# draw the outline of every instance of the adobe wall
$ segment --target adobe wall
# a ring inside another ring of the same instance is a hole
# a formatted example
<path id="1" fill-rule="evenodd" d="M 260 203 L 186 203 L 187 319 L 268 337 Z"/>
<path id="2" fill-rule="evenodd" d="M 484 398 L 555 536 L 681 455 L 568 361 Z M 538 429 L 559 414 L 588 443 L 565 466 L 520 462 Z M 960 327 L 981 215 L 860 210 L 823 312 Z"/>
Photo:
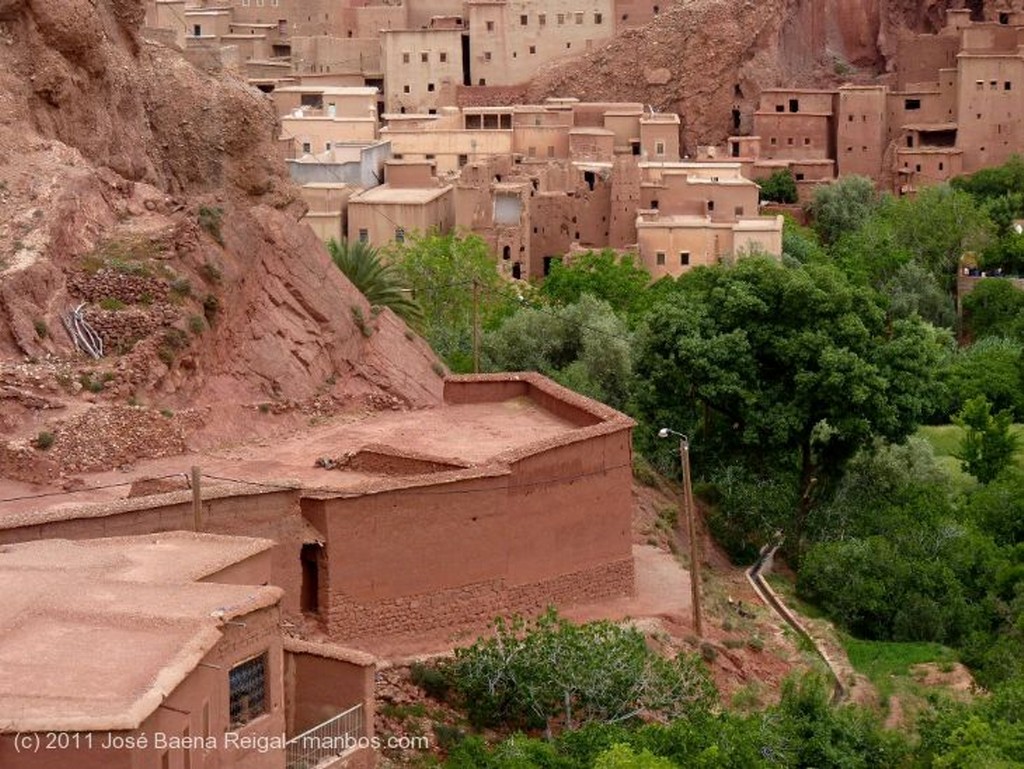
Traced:
<path id="1" fill-rule="evenodd" d="M 45 539 L 87 539 L 148 534 L 163 531 L 194 530 L 190 491 L 81 507 L 77 513 L 61 511 L 52 514 L 10 515 L 0 519 L 0 545 Z M 285 591 L 281 608 L 287 613 L 297 613 L 301 580 L 300 551 L 303 532 L 297 491 L 246 493 L 237 491 L 206 494 L 203 504 L 203 532 L 266 538 L 281 543 L 272 549 L 272 583 Z"/>
<path id="2" fill-rule="evenodd" d="M 330 635 L 339 640 L 483 625 L 499 613 L 539 611 L 549 604 L 564 604 L 632 593 L 633 579 L 630 537 L 631 450 L 628 426 L 541 451 L 511 463 L 511 474 L 464 480 L 442 486 L 403 489 L 352 499 L 305 500 L 309 517 L 327 529 L 329 585 L 323 614 Z"/>
<path id="3" fill-rule="evenodd" d="M 285 643 L 285 664 L 284 681 L 288 714 L 287 735 L 293 737 L 358 704 L 362 704 L 366 736 L 372 737 L 374 732 L 374 702 L 376 663 L 371 657 L 335 647 L 321 647 L 313 643 L 288 639 Z"/>

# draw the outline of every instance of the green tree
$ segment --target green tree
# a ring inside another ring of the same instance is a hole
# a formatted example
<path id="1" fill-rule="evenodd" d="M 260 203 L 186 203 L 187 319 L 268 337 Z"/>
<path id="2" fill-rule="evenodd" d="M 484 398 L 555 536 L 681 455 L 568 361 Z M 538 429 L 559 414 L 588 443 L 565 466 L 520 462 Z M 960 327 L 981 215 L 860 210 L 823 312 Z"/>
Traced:
<path id="1" fill-rule="evenodd" d="M 579 392 L 618 408 L 623 408 L 627 402 L 632 381 L 632 337 L 623 320 L 615 314 L 608 303 L 584 293 L 577 302 L 563 307 L 551 308 L 525 308 L 508 318 L 501 327 L 485 336 L 483 348 L 492 369 L 517 371 L 531 370 L 540 372 Z"/>
<path id="2" fill-rule="evenodd" d="M 327 243 L 327 248 L 335 264 L 372 305 L 387 307 L 408 322 L 415 323 L 422 318 L 422 309 L 411 296 L 411 290 L 406 284 L 401 273 L 392 265 L 383 262 L 377 249 L 362 242 L 338 241 L 332 238 Z"/>
<path id="3" fill-rule="evenodd" d="M 637 264 L 632 253 L 620 257 L 612 250 L 606 249 L 601 251 L 590 251 L 573 255 L 570 261 L 553 260 L 550 272 L 540 287 L 540 295 L 555 303 L 565 305 L 577 303 L 585 293 L 608 303 L 616 313 L 625 316 L 636 316 L 646 307 L 647 289 L 652 277 L 641 265 Z"/>
<path id="4" fill-rule="evenodd" d="M 1008 410 L 1018 419 L 1024 419 L 1024 344 L 1018 341 L 988 335 L 970 346 L 958 350 L 950 361 L 948 377 L 952 403 L 947 412 L 952 414 L 960 410 L 968 400 L 981 396 L 985 397 L 996 411 Z"/>
<path id="5" fill-rule="evenodd" d="M 636 753 L 630 746 L 621 743 L 617 743 L 599 755 L 594 764 L 594 769 L 675 769 L 676 765 L 667 759 L 656 756 L 648 750 L 644 749 Z"/>
<path id="6" fill-rule="evenodd" d="M 788 204 L 795 204 L 798 200 L 798 192 L 796 182 L 789 168 L 779 170 L 759 182 L 760 190 L 760 200 Z"/>
<path id="7" fill-rule="evenodd" d="M 1009 280 L 997 278 L 981 279 L 975 286 L 973 290 L 962 298 L 962 303 L 966 328 L 974 340 L 987 336 L 994 336 L 1020 339 L 1024 338 L 1024 292 L 1018 288 Z"/>
<path id="8" fill-rule="evenodd" d="M 965 430 L 957 456 L 961 460 L 964 470 L 974 476 L 982 483 L 988 484 L 1009 467 L 1018 446 L 1018 439 L 1011 433 L 1012 415 L 1007 410 L 993 414 L 991 405 L 983 395 L 967 401 L 954 421 Z"/>
<path id="9" fill-rule="evenodd" d="M 817 187 L 814 193 L 810 207 L 815 229 L 826 244 L 835 243 L 843 233 L 855 231 L 870 216 L 877 204 L 877 197 L 873 181 L 866 177 L 851 175 L 845 176 L 830 184 Z"/>
<path id="10" fill-rule="evenodd" d="M 814 263 L 823 263 L 828 261 L 828 256 L 822 247 L 814 230 L 800 225 L 791 217 L 785 215 L 784 222 L 782 246 L 784 256 L 789 257 L 803 264 Z"/>
<path id="11" fill-rule="evenodd" d="M 453 371 L 466 372 L 472 369 L 473 300 L 475 282 L 480 323 L 483 330 L 497 326 L 520 306 L 518 289 L 504 280 L 498 273 L 495 261 L 485 241 L 474 235 L 464 236 L 431 234 L 410 237 L 403 243 L 391 244 L 387 256 L 405 278 L 423 311 L 421 324 L 425 338 Z"/>
<path id="12" fill-rule="evenodd" d="M 643 634 L 635 628 L 624 628 L 605 621 L 574 625 L 551 611 L 531 622 L 518 617 L 496 620 L 493 637 L 482 638 L 469 647 L 457 649 L 449 670 L 454 690 L 461 696 L 472 722 L 479 725 L 507 724 L 550 728 L 555 719 L 570 730 L 589 723 L 616 723 L 637 720 L 642 713 L 675 718 L 693 711 L 706 709 L 714 700 L 714 688 L 699 658 L 683 655 L 668 660 L 647 647 Z"/>
<path id="13" fill-rule="evenodd" d="M 945 291 L 931 272 L 916 262 L 908 262 L 897 268 L 893 276 L 882 285 L 881 291 L 889 300 L 890 313 L 897 318 L 908 318 L 915 314 L 936 326 L 953 329 L 956 319 L 954 302 L 950 295 Z"/>
<path id="14" fill-rule="evenodd" d="M 768 472 L 782 468 L 795 473 L 799 503 L 791 526 L 799 543 L 809 513 L 819 495 L 840 473 L 847 459 L 877 435 L 898 441 L 913 431 L 923 416 L 935 408 L 935 371 L 944 354 L 939 333 L 917 318 L 888 322 L 879 297 L 868 289 L 852 285 L 834 268 L 818 265 L 789 268 L 767 259 L 745 259 L 733 266 L 698 269 L 680 279 L 678 295 L 655 304 L 640 336 L 634 365 L 637 376 L 635 407 L 648 429 L 638 431 L 641 446 L 651 447 L 654 432 L 662 423 L 696 431 L 703 451 L 713 443 L 726 455 L 741 459 Z"/>

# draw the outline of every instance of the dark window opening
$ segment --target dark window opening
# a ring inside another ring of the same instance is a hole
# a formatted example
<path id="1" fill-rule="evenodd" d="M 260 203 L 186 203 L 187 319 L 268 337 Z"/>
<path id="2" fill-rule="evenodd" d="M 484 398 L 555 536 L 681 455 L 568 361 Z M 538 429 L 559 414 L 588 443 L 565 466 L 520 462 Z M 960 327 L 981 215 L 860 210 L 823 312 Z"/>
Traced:
<path id="1" fill-rule="evenodd" d="M 1008 91 L 1012 90 L 1012 85 L 1010 81 L 1004 81 L 1003 87 L 1004 91 Z"/>
<path id="2" fill-rule="evenodd" d="M 795 176 L 795 180 L 798 181 L 803 181 L 805 177 L 805 173 L 796 173 Z"/>
<path id="3" fill-rule="evenodd" d="M 739 142 L 733 142 L 731 145 L 731 153 L 732 157 L 740 157 L 740 147 Z"/>
<path id="4" fill-rule="evenodd" d="M 427 87 L 427 91 L 430 92 L 434 92 L 435 90 L 435 84 L 433 83 L 428 83 Z"/>
<path id="5" fill-rule="evenodd" d="M 663 266 L 665 263 L 665 252 L 656 252 L 656 264 L 659 266 Z"/>
<path id="6" fill-rule="evenodd" d="M 917 110 L 921 108 L 921 99 L 916 99 L 909 98 L 905 100 L 905 110 Z"/>
<path id="7" fill-rule="evenodd" d="M 596 180 L 596 174 L 591 171 L 584 171 L 584 180 L 588 187 L 590 191 L 594 191 Z"/>
<path id="8" fill-rule="evenodd" d="M 908 148 L 912 148 L 914 146 L 913 135 L 908 135 L 906 138 L 906 144 Z"/>
<path id="9" fill-rule="evenodd" d="M 631 152 L 633 156 L 639 156 L 641 153 L 641 147 L 639 141 L 632 141 L 631 144 Z"/>
<path id="10" fill-rule="evenodd" d="M 1004 25 L 1008 25 L 1010 20 L 1010 14 L 1005 12 L 1000 12 L 998 18 L 999 24 Z"/>
<path id="11" fill-rule="evenodd" d="M 511 249 L 509 245 L 505 245 L 502 250 L 502 260 L 510 260 L 511 256 Z"/>
<path id="12" fill-rule="evenodd" d="M 470 63 L 470 38 L 468 34 L 463 34 L 461 37 L 462 63 L 462 79 L 463 85 L 470 86 L 472 82 L 471 78 Z"/>
<path id="13" fill-rule="evenodd" d="M 359 229 L 358 237 L 359 241 L 364 243 L 368 241 L 368 229 Z"/>
<path id="14" fill-rule="evenodd" d="M 267 711 L 267 693 L 266 689 L 267 677 L 267 654 L 262 654 L 233 667 L 229 672 L 229 708 L 231 729 L 235 729 L 253 720 Z"/>
<path id="15" fill-rule="evenodd" d="M 650 207 L 653 209 L 658 209 L 659 207 L 659 200 L 657 199 L 652 199 Z"/>
<path id="16" fill-rule="evenodd" d="M 202 36 L 201 25 L 195 24 L 193 30 L 193 36 L 198 37 Z"/>
<path id="17" fill-rule="evenodd" d="M 734 131 L 739 131 L 741 124 L 741 114 L 739 109 L 733 109 L 731 113 L 732 115 L 732 121 Z"/>
<path id="18" fill-rule="evenodd" d="M 468 155 L 464 154 L 459 154 L 457 160 L 459 167 L 466 165 L 468 162 Z"/>
<path id="19" fill-rule="evenodd" d="M 521 279 L 522 275 L 521 263 L 517 262 L 513 264 L 512 271 L 512 275 L 513 279 Z"/>
<path id="20" fill-rule="evenodd" d="M 781 104 L 777 104 L 775 108 L 775 111 L 780 113 L 785 111 L 785 106 Z"/>
<path id="21" fill-rule="evenodd" d="M 680 261 L 680 265 L 685 266 L 689 265 L 690 261 L 690 252 L 684 251 L 679 253 Z"/>
<path id="22" fill-rule="evenodd" d="M 319 608 L 319 586 L 320 560 L 322 556 L 322 547 L 315 543 L 302 544 L 301 552 L 302 580 L 300 598 L 300 607 L 303 612 L 317 612 Z"/>
<path id="23" fill-rule="evenodd" d="M 556 257 L 550 256 L 544 256 L 543 259 L 543 275 L 548 276 L 551 270 L 552 262 Z"/>
<path id="24" fill-rule="evenodd" d="M 709 200 L 707 203 L 707 209 L 710 213 L 710 211 L 714 211 L 715 207 L 715 203 L 714 200 Z"/>
<path id="25" fill-rule="evenodd" d="M 799 112 L 799 103 L 798 99 L 789 99 L 789 112 L 794 113 Z"/>

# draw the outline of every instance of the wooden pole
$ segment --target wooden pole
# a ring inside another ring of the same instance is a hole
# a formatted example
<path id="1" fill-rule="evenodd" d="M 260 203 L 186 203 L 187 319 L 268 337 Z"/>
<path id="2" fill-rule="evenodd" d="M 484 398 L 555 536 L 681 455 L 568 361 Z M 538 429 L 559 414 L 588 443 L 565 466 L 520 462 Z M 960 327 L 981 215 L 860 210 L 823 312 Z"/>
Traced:
<path id="1" fill-rule="evenodd" d="M 684 436 L 680 440 L 680 455 L 683 477 L 683 504 L 690 546 L 690 571 L 693 627 L 697 637 L 702 639 L 701 584 L 701 572 L 700 557 L 691 482 L 688 438 Z"/>
<path id="2" fill-rule="evenodd" d="M 474 373 L 479 373 L 479 355 L 480 339 L 479 316 L 479 284 L 475 277 L 472 284 L 473 320 L 473 369 Z"/>
<path id="3" fill-rule="evenodd" d="M 192 503 L 194 520 L 194 530 L 199 533 L 202 529 L 202 497 L 200 483 L 201 474 L 199 466 L 192 466 L 191 471 Z"/>

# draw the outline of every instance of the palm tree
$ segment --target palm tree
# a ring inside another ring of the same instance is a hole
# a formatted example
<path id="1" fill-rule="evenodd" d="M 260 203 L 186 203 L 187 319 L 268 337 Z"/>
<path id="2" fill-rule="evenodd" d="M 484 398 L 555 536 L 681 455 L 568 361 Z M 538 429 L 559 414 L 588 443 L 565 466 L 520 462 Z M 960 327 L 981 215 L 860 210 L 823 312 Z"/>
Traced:
<path id="1" fill-rule="evenodd" d="M 403 276 L 395 266 L 383 262 L 377 249 L 362 241 L 350 242 L 346 240 L 339 242 L 332 238 L 327 243 L 328 250 L 335 264 L 372 305 L 388 307 L 407 322 L 414 323 L 422 318 L 422 309 L 412 296 Z"/>

